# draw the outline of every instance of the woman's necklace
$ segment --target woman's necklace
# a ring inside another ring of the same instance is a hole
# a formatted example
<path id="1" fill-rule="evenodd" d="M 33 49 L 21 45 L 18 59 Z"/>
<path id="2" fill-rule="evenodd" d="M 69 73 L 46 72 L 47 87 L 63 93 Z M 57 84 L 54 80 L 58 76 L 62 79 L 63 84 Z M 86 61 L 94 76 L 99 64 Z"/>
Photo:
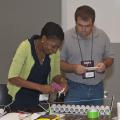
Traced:
<path id="1" fill-rule="evenodd" d="M 39 60 L 40 64 L 43 64 L 45 59 L 45 55 L 42 51 L 42 44 L 40 44 L 38 40 L 36 40 L 34 41 L 35 49 L 36 53 Z M 41 48 L 41 49 L 40 50 L 40 48 Z"/>

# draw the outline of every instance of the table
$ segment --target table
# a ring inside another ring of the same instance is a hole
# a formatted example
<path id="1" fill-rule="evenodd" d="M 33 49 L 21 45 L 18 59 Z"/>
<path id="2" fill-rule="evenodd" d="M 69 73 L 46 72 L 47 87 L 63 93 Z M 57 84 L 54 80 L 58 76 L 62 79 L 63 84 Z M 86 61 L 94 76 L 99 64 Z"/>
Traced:
<path id="1" fill-rule="evenodd" d="M 100 118 L 92 119 L 85 117 L 87 116 L 74 115 L 66 115 L 64 118 L 64 120 L 112 120 L 112 118 L 108 116 L 101 116 Z"/>
<path id="2" fill-rule="evenodd" d="M 112 115 L 110 116 L 102 116 L 98 119 L 88 119 L 87 116 L 84 115 L 82 116 L 78 114 L 65 114 L 65 116 L 60 120 L 112 120 L 112 117 L 115 117 L 117 115 L 116 108 L 113 108 Z M 8 113 L 7 115 L 0 119 L 1 120 L 7 120 L 8 117 L 9 119 L 9 120 L 13 120 L 13 116 L 14 118 L 14 120 L 20 120 L 18 118 L 18 114 L 16 113 L 17 114 Z M 30 113 L 39 112 L 40 108 L 39 110 L 39 107 L 35 108 L 31 108 L 31 111 L 29 107 L 29 111 Z M 35 119 L 30 119 L 33 120 Z M 13 112 L 12 110 L 11 112 Z M 10 118 L 11 116 L 11 119 Z"/>
<path id="3" fill-rule="evenodd" d="M 113 117 L 117 116 L 117 113 L 116 108 L 113 108 L 112 115 L 110 116 L 101 116 L 100 118 L 94 119 L 88 119 L 87 116 L 74 115 L 70 114 L 66 115 L 68 114 L 65 115 L 64 120 L 112 120 Z"/>

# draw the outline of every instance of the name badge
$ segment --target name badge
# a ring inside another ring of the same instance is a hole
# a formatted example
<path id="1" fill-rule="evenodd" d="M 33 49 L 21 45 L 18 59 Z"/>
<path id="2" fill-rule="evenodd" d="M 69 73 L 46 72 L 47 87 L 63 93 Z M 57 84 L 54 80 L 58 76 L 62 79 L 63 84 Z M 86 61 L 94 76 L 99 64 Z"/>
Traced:
<path id="1" fill-rule="evenodd" d="M 94 75 L 95 72 L 91 72 L 93 71 L 89 72 L 86 72 L 85 75 L 86 78 L 94 78 L 95 77 L 95 73 Z"/>
<path id="2" fill-rule="evenodd" d="M 86 73 L 82 74 L 83 79 L 94 78 L 95 78 L 95 70 L 92 70 L 88 71 Z M 81 65 L 85 66 L 86 67 L 94 67 L 94 61 L 92 60 L 89 60 L 85 61 L 81 61 Z"/>

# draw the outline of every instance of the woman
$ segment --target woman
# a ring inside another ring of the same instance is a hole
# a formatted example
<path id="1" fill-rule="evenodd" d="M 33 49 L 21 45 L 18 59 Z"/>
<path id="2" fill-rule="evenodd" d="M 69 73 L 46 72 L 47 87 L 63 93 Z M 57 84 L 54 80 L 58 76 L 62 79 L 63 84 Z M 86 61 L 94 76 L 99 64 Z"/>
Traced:
<path id="1" fill-rule="evenodd" d="M 22 42 L 18 48 L 14 57 L 9 71 L 8 80 L 8 86 L 7 84 L 8 89 L 8 93 L 12 96 L 14 101 L 13 105 L 16 106 L 20 107 L 22 106 L 26 107 L 31 106 L 31 107 L 36 106 L 39 104 L 39 94 L 47 93 L 51 93 L 55 92 L 55 89 L 52 88 L 52 86 L 47 84 L 48 83 L 47 80 L 50 74 L 51 67 L 50 64 L 50 60 L 49 55 L 56 53 L 57 51 L 61 46 L 64 39 L 64 34 L 62 28 L 57 24 L 52 22 L 48 22 L 43 28 L 40 35 L 41 36 L 35 35 L 29 39 Z M 55 78 L 60 78 L 58 77 L 57 77 Z M 62 80 L 61 83 L 62 85 Z"/>

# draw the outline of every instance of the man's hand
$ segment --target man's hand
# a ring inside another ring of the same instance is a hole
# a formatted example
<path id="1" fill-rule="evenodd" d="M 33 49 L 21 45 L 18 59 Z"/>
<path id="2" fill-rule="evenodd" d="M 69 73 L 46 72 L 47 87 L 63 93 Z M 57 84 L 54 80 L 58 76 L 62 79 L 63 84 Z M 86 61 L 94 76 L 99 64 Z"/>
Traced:
<path id="1" fill-rule="evenodd" d="M 101 62 L 102 63 L 98 63 L 95 67 L 99 67 L 95 70 L 98 72 L 104 72 L 106 68 L 105 64 Z"/>
<path id="2" fill-rule="evenodd" d="M 86 70 L 85 66 L 84 66 L 80 64 L 75 64 L 74 67 L 74 73 L 78 74 L 79 75 L 80 75 L 86 72 Z"/>

